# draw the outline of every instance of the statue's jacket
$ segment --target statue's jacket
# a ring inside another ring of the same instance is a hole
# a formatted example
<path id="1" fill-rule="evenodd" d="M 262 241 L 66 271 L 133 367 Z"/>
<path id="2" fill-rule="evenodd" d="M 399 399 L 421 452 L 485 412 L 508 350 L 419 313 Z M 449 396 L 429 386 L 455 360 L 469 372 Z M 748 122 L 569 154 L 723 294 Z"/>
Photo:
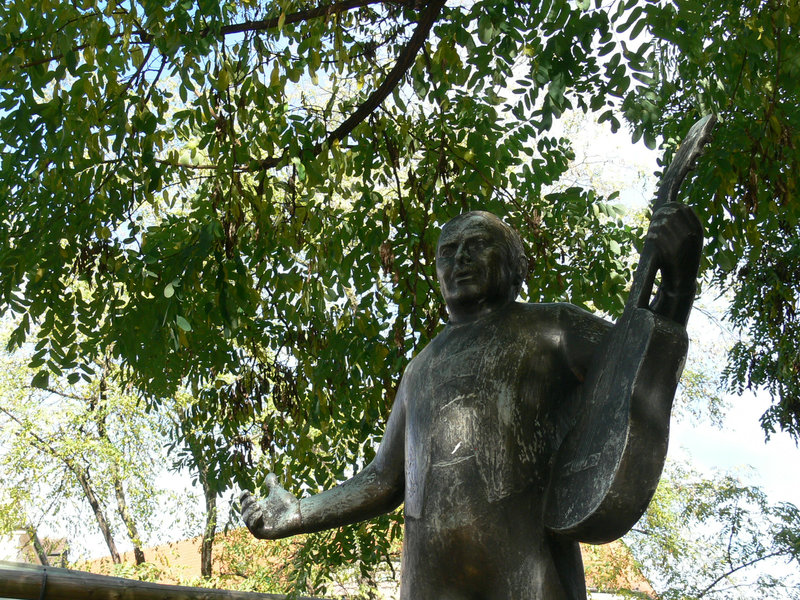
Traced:
<path id="1" fill-rule="evenodd" d="M 425 512 L 426 487 L 437 466 L 455 466 L 461 461 L 475 460 L 486 502 L 492 503 L 525 491 L 543 500 L 552 457 L 574 417 L 581 374 L 610 323 L 570 304 L 530 304 L 515 303 L 509 309 L 463 325 L 450 324 L 411 362 L 404 375 L 406 406 L 406 476 L 405 515 L 420 519 Z"/>

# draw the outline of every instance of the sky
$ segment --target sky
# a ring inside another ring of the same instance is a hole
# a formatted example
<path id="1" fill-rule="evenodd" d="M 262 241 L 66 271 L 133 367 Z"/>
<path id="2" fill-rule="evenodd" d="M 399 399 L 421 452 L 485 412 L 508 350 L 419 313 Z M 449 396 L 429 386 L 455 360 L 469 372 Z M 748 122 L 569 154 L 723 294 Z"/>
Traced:
<path id="1" fill-rule="evenodd" d="M 707 423 L 698 424 L 683 422 L 674 422 L 672 429 L 668 458 L 680 460 L 689 460 L 694 466 L 707 472 L 718 470 L 737 474 L 744 483 L 759 486 L 768 494 L 772 502 L 790 502 L 800 507 L 800 483 L 797 476 L 797 464 L 800 459 L 800 451 L 789 435 L 781 432 L 775 434 L 767 441 L 759 423 L 759 418 L 770 404 L 765 393 L 755 394 L 747 392 L 740 397 L 730 396 L 731 407 L 720 429 Z"/>
<path id="2" fill-rule="evenodd" d="M 745 391 L 743 395 L 721 394 L 728 406 L 721 426 L 715 426 L 707 420 L 673 419 L 669 457 L 676 460 L 686 460 L 705 472 L 719 470 L 736 474 L 746 483 L 762 487 L 773 502 L 788 501 L 800 507 L 800 483 L 795 466 L 800 459 L 800 449 L 788 434 L 778 431 L 767 438 L 758 420 L 771 403 L 768 392 L 762 391 Z M 699 362 L 702 356 L 714 374 L 721 372 L 725 362 L 724 352 L 736 339 L 736 333 L 728 330 L 722 317 L 725 306 L 725 298 L 717 299 L 711 291 L 697 301 L 698 307 L 692 314 L 688 327 L 691 343 L 687 369 Z"/>

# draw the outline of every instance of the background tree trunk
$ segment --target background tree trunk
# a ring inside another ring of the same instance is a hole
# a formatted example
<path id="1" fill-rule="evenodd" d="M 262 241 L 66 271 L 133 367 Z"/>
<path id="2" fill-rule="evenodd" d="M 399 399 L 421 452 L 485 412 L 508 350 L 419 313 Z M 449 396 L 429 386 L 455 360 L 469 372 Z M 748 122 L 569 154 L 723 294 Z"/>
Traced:
<path id="1" fill-rule="evenodd" d="M 117 564 L 121 563 L 121 558 L 116 546 L 111 529 L 100 502 L 91 485 L 88 470 L 79 470 L 69 463 L 70 469 L 76 477 L 91 507 L 106 543 L 113 563 Z"/>
<path id="2" fill-rule="evenodd" d="M 207 477 L 207 470 L 204 466 L 201 470 L 201 475 L 200 479 L 202 484 L 205 499 L 206 511 L 206 520 L 204 533 L 201 548 L 201 575 L 204 577 L 211 577 L 213 568 L 212 562 L 213 554 L 213 546 L 217 522 L 216 492 L 209 483 Z"/>
<path id="3" fill-rule="evenodd" d="M 125 526 L 129 538 L 133 546 L 133 551 L 136 564 L 139 565 L 145 563 L 145 558 L 136 524 L 128 509 L 124 488 L 116 462 L 111 467 L 111 473 L 117 504 L 117 511 Z M 103 410 L 107 401 L 106 391 L 107 387 L 105 373 L 99 383 L 99 403 L 102 410 L 97 411 L 97 403 L 90 401 L 90 409 L 94 412 L 99 436 L 110 444 L 114 445 L 108 434 L 105 414 Z"/>
<path id="4" fill-rule="evenodd" d="M 117 503 L 118 512 L 126 527 L 127 533 L 133 545 L 133 551 L 136 564 L 139 565 L 145 562 L 145 557 L 136 525 L 128 510 L 123 485 L 118 475 L 117 469 L 115 467 L 113 475 L 115 492 Z"/>

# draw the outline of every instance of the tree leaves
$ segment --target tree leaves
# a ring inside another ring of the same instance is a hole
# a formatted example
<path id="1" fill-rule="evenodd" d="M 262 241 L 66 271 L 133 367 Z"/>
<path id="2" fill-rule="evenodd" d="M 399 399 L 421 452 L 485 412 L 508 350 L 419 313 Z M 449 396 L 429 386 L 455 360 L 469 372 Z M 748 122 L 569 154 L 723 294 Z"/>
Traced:
<path id="1" fill-rule="evenodd" d="M 767 433 L 782 428 L 796 437 L 800 432 L 799 389 L 795 385 L 799 353 L 782 342 L 795 337 L 795 308 L 799 292 L 792 268 L 787 268 L 783 256 L 796 254 L 798 218 L 796 197 L 800 139 L 797 80 L 800 52 L 798 32 L 800 13 L 794 5 L 777 2 L 754 2 L 715 6 L 693 2 L 647 6 L 646 15 L 655 38 L 652 45 L 660 58 L 651 83 L 639 93 L 641 107 L 646 96 L 663 119 L 650 118 L 632 103 L 625 115 L 635 123 L 634 132 L 663 136 L 668 155 L 696 115 L 714 111 L 722 121 L 692 183 L 686 186 L 688 201 L 702 214 L 707 233 L 707 264 L 718 286 L 734 293 L 729 319 L 748 334 L 731 354 L 726 374 L 733 390 L 760 386 L 770 391 L 776 404 L 761 419 Z M 702 36 L 692 34 L 700 29 Z"/>
<path id="2" fill-rule="evenodd" d="M 663 142 L 666 160 L 698 114 L 714 109 L 725 121 L 687 191 L 708 226 L 708 268 L 743 294 L 732 317 L 760 319 L 752 337 L 767 346 L 744 345 L 730 372 L 733 383 L 771 386 L 782 404 L 767 423 L 791 428 L 796 414 L 792 348 L 772 344 L 792 332 L 793 271 L 778 261 L 798 226 L 792 199 L 796 188 L 797 10 L 786 3 L 618 3 L 613 7 L 555 0 L 534 5 L 507 0 L 448 5 L 349 0 L 310 7 L 295 3 L 49 3 L 40 7 L 19 0 L 0 6 L 0 310 L 23 316 L 9 344 L 22 347 L 35 325 L 33 364 L 54 374 L 89 379 L 100 355 L 119 365 L 120 384 L 133 386 L 155 409 L 177 393 L 191 393 L 193 419 L 213 455 L 211 478 L 222 488 L 244 480 L 254 464 L 291 473 L 294 490 L 325 488 L 371 455 L 408 357 L 435 334 L 445 317 L 434 275 L 434 249 L 440 224 L 468 208 L 493 210 L 519 229 L 529 246 L 528 300 L 567 300 L 617 315 L 631 274 L 627 254 L 644 232 L 619 218 L 605 197 L 559 181 L 575 157 L 569 142 L 550 132 L 567 110 L 593 111 L 616 131 L 625 120 L 649 148 Z M 767 279 L 748 289 L 738 269 L 762 260 Z"/>
<path id="3" fill-rule="evenodd" d="M 176 316 L 176 322 L 179 328 L 186 332 L 188 332 L 192 330 L 190 323 L 182 316 Z"/>
<path id="4" fill-rule="evenodd" d="M 761 488 L 745 485 L 734 476 L 722 474 L 704 477 L 680 464 L 669 464 L 646 514 L 626 539 L 638 563 L 663 598 L 677 599 L 724 598 L 789 598 L 798 585 L 795 566 L 800 560 L 800 548 L 796 543 L 796 533 L 800 527 L 800 510 L 788 503 L 771 505 Z"/>
<path id="5" fill-rule="evenodd" d="M 45 389 L 48 387 L 50 373 L 46 370 L 39 370 L 34 376 L 31 381 L 31 387 Z"/>

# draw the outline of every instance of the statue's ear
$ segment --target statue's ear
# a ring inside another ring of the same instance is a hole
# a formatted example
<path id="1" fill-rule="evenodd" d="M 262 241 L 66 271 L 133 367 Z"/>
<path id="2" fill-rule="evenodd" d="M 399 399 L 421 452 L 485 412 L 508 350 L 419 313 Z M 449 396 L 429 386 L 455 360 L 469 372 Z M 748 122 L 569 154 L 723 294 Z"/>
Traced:
<path id="1" fill-rule="evenodd" d="M 525 266 L 524 264 L 525 269 L 519 269 L 521 268 L 514 269 L 513 280 L 516 286 L 521 289 L 527 275 L 527 258 Z"/>
<path id="2" fill-rule="evenodd" d="M 519 272 L 515 270 L 511 278 L 510 278 L 512 283 L 511 287 L 513 291 L 513 298 L 511 299 L 516 299 L 519 295 L 521 291 L 522 285 L 524 279 Z"/>

